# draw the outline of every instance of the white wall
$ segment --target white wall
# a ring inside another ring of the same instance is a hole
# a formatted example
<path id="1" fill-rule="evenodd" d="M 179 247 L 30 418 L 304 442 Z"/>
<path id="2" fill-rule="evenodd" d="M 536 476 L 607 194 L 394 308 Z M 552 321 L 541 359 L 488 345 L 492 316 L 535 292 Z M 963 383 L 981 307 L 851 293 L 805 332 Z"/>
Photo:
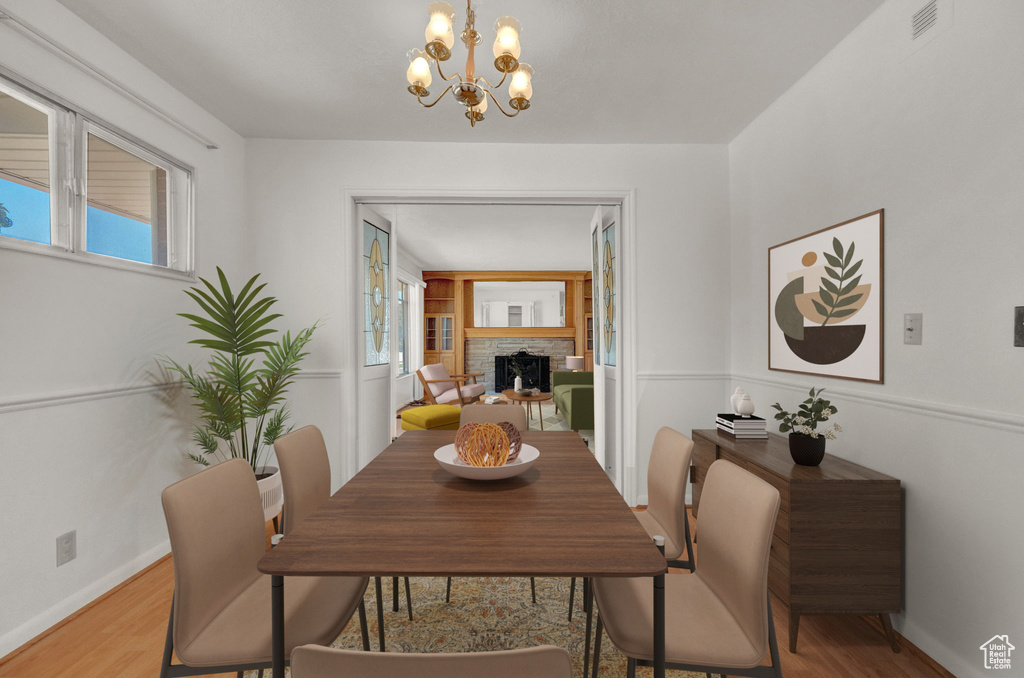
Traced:
<path id="1" fill-rule="evenodd" d="M 166 353 L 190 361 L 202 353 L 184 345 L 191 335 L 186 321 L 173 315 L 192 303 L 182 292 L 187 282 L 0 248 L 0 328 L 4 339 L 0 357 L 0 454 L 4 463 L 0 510 L 4 524 L 0 568 L 4 583 L 0 601 L 0 657 L 6 654 L 169 551 L 160 500 L 161 489 L 195 470 L 181 455 L 190 443 L 183 425 L 184 399 L 156 386 L 167 380 L 156 372 L 155 356 Z M 218 263 L 237 276 L 248 272 L 241 235 L 241 210 L 244 146 L 240 138 L 51 0 L 4 0 L 3 6 L 215 140 L 222 148 L 213 152 L 7 28 L 0 25 L 0 63 L 196 168 L 196 227 L 199 270 L 206 277 Z M 77 560 L 56 569 L 56 536 L 77 529 Z"/>
<path id="2" fill-rule="evenodd" d="M 252 140 L 247 145 L 248 224 L 256 241 L 256 263 L 301 323 L 327 314 L 329 321 L 319 339 L 324 342 L 311 358 L 312 367 L 336 374 L 348 369 L 345 358 L 352 336 L 342 295 L 351 294 L 343 235 L 343 191 L 415 189 L 522 191 L 636 189 L 637 309 L 639 320 L 638 367 L 641 391 L 658 395 L 642 399 L 638 414 L 639 478 L 645 478 L 647 457 L 657 426 L 671 425 L 685 431 L 706 424 L 716 407 L 705 403 L 725 401 L 728 390 L 728 344 L 721 339 L 728 334 L 728 179 L 725 146 L 474 144 L 472 158 L 500 157 L 503 161 L 466 163 L 466 148 L 460 144 Z M 334 469 L 350 461 L 351 450 L 343 449 L 339 420 L 347 404 L 342 400 L 331 403 L 338 413 L 328 425 L 336 427 Z M 309 383 L 309 399 L 325 400 L 316 390 L 329 385 Z M 706 404 L 699 410 L 684 410 L 677 405 L 682 401 Z M 708 372 L 719 374 L 718 380 L 695 378 Z M 456 114 L 449 110 L 435 109 L 433 115 Z M 515 124 L 495 119 L 494 124 Z"/>
<path id="3" fill-rule="evenodd" d="M 1021 264 L 1024 247 L 1024 88 L 1020 87 L 1024 53 L 1018 30 L 1024 23 L 1024 3 L 957 1 L 953 25 L 913 55 L 907 48 L 910 18 L 922 2 L 888 1 L 730 145 L 732 228 L 732 362 L 736 385 L 745 387 L 763 414 L 776 399 L 793 405 L 811 385 L 828 387 L 844 431 L 828 451 L 902 479 L 905 498 L 905 605 L 894 625 L 909 639 L 957 675 L 983 675 L 980 645 L 995 634 L 1007 634 L 1019 647 L 1024 635 L 1024 532 L 1018 523 L 1024 511 L 1020 480 L 1024 475 L 1024 349 L 1012 347 L 1012 308 L 1024 304 Z M 885 384 L 876 385 L 767 371 L 767 248 L 878 208 L 885 208 Z M 902 345 L 901 323 L 904 312 L 924 313 L 922 346 Z"/>

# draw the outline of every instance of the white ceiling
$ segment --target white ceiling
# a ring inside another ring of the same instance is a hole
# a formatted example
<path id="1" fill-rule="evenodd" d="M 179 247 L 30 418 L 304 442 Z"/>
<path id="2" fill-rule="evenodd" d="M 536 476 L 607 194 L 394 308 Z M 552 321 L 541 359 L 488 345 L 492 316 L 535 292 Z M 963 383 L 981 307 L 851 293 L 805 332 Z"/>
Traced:
<path id="1" fill-rule="evenodd" d="M 511 122 L 491 107 L 485 120 L 473 130 L 453 99 L 423 110 L 405 88 L 406 51 L 423 47 L 428 0 L 288 0 L 58 0 L 91 25 L 243 136 L 273 138 L 566 143 L 727 143 L 882 3 L 878 0 L 476 0 L 477 26 L 485 36 L 478 60 L 478 75 L 493 76 L 490 52 L 495 18 L 510 13 L 522 22 L 522 60 L 535 67 L 533 106 Z M 449 69 L 462 71 L 466 51 L 457 39 Z M 457 36 L 465 19 L 465 4 L 455 0 Z M 436 74 L 432 92 L 441 93 Z"/>
<path id="2" fill-rule="evenodd" d="M 398 245 L 404 252 L 408 252 L 425 270 L 587 270 L 591 269 L 590 222 L 595 210 L 593 206 L 539 205 L 407 205 L 398 205 L 393 215 Z M 378 210 L 387 216 L 393 214 L 389 208 Z"/>

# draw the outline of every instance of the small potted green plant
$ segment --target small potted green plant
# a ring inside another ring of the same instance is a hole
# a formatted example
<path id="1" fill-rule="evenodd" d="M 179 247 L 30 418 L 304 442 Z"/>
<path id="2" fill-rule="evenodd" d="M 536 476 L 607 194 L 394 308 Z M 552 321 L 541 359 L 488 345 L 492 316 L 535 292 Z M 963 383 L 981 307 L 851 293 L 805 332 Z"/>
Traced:
<path id="1" fill-rule="evenodd" d="M 775 420 L 779 421 L 779 433 L 789 432 L 789 444 L 791 455 L 795 463 L 808 466 L 816 466 L 820 464 L 825 452 L 826 441 L 835 439 L 837 433 L 843 431 L 837 422 L 818 430 L 818 424 L 829 420 L 838 410 L 830 401 L 819 396 L 825 390 L 812 388 L 809 393 L 809 398 L 800 403 L 796 412 L 787 412 L 778 402 L 771 406 L 779 411 L 775 416 Z"/>
<path id="2" fill-rule="evenodd" d="M 190 341 L 213 351 L 204 372 L 164 356 L 160 361 L 171 371 L 180 375 L 199 409 L 200 423 L 194 426 L 192 438 L 200 450 L 187 456 L 198 464 L 206 467 L 212 462 L 238 457 L 245 459 L 252 467 L 259 483 L 267 521 L 278 514 L 283 500 L 278 469 L 265 464 L 275 439 L 291 430 L 286 425 L 289 414 L 284 397 L 299 369 L 298 365 L 307 354 L 303 350 L 317 328 L 316 324 L 293 335 L 288 331 L 275 342 L 266 338 L 277 331 L 268 325 L 282 316 L 269 310 L 278 301 L 272 296 L 259 297 L 265 284 L 256 285 L 258 275 L 252 277 L 236 295 L 223 272 L 218 267 L 219 288 L 201 277 L 202 286 L 185 290 L 206 315 L 179 313 L 206 336 Z"/>

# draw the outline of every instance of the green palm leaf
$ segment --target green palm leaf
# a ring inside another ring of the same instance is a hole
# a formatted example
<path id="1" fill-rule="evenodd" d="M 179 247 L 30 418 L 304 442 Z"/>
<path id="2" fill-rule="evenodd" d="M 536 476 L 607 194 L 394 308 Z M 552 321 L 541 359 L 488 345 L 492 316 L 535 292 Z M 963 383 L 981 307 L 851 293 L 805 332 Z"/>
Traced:
<path id="1" fill-rule="evenodd" d="M 855 294 L 844 298 L 838 301 L 835 305 L 836 308 L 840 308 L 848 306 L 854 303 L 863 297 L 863 294 Z"/>
<path id="2" fill-rule="evenodd" d="M 849 293 L 855 289 L 861 280 L 861 276 L 858 276 L 846 285 L 837 293 L 840 297 L 845 295 Z"/>

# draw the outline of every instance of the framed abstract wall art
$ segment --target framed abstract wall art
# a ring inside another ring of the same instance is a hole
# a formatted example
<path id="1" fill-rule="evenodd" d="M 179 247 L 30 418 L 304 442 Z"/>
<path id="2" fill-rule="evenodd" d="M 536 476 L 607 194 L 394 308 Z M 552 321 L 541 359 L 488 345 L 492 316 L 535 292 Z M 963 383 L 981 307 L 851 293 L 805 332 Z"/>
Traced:
<path id="1" fill-rule="evenodd" d="M 884 209 L 876 211 L 769 248 L 769 369 L 883 384 L 883 245 Z"/>

